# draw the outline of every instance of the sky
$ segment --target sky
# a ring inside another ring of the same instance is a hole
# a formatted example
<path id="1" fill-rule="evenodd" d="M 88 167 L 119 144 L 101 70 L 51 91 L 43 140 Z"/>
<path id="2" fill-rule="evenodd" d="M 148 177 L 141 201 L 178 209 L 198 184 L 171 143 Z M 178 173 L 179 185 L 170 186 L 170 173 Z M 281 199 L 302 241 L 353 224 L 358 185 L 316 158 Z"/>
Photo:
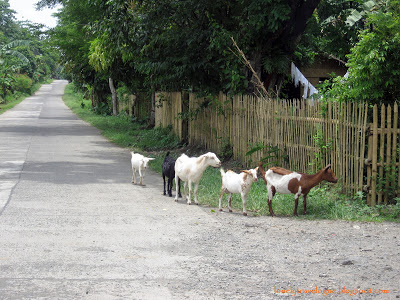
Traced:
<path id="1" fill-rule="evenodd" d="M 28 20 L 34 23 L 40 23 L 45 25 L 50 28 L 55 27 L 57 18 L 51 16 L 52 13 L 57 12 L 57 8 L 53 9 L 45 9 L 38 11 L 35 10 L 35 5 L 39 0 L 9 0 L 10 8 L 16 11 L 15 16 L 17 20 L 22 21 L 26 21 Z"/>

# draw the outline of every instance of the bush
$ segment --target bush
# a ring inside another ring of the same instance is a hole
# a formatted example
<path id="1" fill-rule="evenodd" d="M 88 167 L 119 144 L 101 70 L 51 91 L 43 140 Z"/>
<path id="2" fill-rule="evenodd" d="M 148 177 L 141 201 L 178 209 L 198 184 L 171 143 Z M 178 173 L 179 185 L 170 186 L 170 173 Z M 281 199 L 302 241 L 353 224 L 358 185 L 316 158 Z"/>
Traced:
<path id="1" fill-rule="evenodd" d="M 23 74 L 19 74 L 15 76 L 15 81 L 14 86 L 16 91 L 28 94 L 31 94 L 31 90 L 33 82 L 27 75 Z"/>

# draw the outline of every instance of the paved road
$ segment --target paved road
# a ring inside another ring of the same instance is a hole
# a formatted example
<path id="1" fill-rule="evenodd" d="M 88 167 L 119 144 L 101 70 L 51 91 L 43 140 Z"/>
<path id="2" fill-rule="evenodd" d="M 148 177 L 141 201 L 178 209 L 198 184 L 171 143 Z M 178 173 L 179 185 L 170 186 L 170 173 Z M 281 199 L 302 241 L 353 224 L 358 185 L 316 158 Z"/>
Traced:
<path id="1" fill-rule="evenodd" d="M 66 81 L 55 81 L 0 117 L 0 299 L 266 299 L 287 298 L 288 294 L 280 293 L 281 289 L 322 289 L 336 289 L 340 286 L 350 289 L 389 289 L 390 293 L 383 296 L 365 296 L 364 299 L 399 299 L 400 244 L 398 224 L 379 224 L 324 221 L 302 221 L 294 218 L 244 217 L 239 213 L 214 213 L 209 209 L 175 202 L 170 198 L 162 196 L 162 181 L 160 176 L 150 172 L 146 178 L 147 187 L 131 186 L 130 155 L 127 150 L 116 147 L 103 138 L 96 129 L 79 120 L 63 103 L 61 99 Z M 323 299 L 353 299 L 355 296 L 330 294 Z M 322 299 L 321 293 L 296 296 L 305 299 Z"/>

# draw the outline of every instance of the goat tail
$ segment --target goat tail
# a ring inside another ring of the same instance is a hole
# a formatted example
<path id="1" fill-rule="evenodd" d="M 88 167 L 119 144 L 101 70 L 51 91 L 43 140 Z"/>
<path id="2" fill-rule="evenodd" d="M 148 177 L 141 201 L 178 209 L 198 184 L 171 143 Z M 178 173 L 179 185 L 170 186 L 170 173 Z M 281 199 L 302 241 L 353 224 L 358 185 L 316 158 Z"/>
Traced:
<path id="1" fill-rule="evenodd" d="M 169 156 L 170 152 L 171 151 L 168 151 L 165 156 L 165 157 Z"/>
<path id="2" fill-rule="evenodd" d="M 135 154 L 134 153 L 134 151 L 131 151 L 131 155 Z"/>
<path id="3" fill-rule="evenodd" d="M 220 171 L 222 178 L 225 174 L 225 172 L 223 168 L 220 168 Z"/>

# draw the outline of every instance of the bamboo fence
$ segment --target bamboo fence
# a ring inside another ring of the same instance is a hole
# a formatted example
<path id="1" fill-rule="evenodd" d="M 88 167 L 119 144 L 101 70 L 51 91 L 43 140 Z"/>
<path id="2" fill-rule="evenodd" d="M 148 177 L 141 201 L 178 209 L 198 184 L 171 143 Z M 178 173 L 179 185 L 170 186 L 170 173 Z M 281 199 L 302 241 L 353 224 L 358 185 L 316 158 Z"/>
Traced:
<path id="1" fill-rule="evenodd" d="M 226 145 L 231 145 L 234 159 L 241 161 L 245 166 L 254 167 L 261 158 L 268 156 L 274 156 L 267 159 L 268 166 L 277 165 L 299 172 L 314 172 L 330 163 L 345 192 L 352 193 L 363 190 L 368 192 L 368 204 L 373 205 L 388 202 L 400 185 L 399 167 L 400 163 L 399 153 L 397 145 L 400 139 L 400 129 L 398 129 L 398 106 L 378 109 L 376 105 L 373 110 L 373 122 L 368 125 L 368 103 L 340 103 L 336 102 L 312 103 L 302 100 L 268 100 L 247 96 L 227 96 L 222 94 L 210 99 L 198 98 L 193 94 L 189 94 L 188 110 L 196 113 L 196 118 L 187 121 L 189 144 L 198 144 L 214 152 L 218 155 Z M 180 138 L 184 138 L 182 128 L 183 121 L 176 116 L 186 108 L 179 93 L 170 93 L 163 96 L 156 109 L 156 124 L 163 126 L 171 125 Z M 258 144 L 264 144 L 265 148 L 250 155 L 245 154 Z M 380 123 L 378 117 L 378 111 L 381 111 Z M 204 105 L 205 101 L 210 105 Z"/>
<path id="2" fill-rule="evenodd" d="M 367 183 L 366 190 L 368 191 L 367 198 L 367 203 L 372 206 L 379 204 L 388 204 L 389 200 L 394 198 L 399 192 L 400 181 L 399 170 L 400 160 L 398 146 L 400 135 L 400 130 L 398 127 L 398 106 L 395 102 L 393 107 L 382 105 L 379 110 L 377 104 L 373 108 L 373 115 L 372 122 L 369 126 L 368 149 L 368 157 L 366 161 L 367 169 Z M 380 110 L 380 121 L 379 118 L 379 112 Z"/>
<path id="3" fill-rule="evenodd" d="M 182 112 L 182 93 L 178 92 L 172 93 L 156 93 L 156 99 L 155 122 L 156 126 L 163 127 L 172 126 L 174 133 L 178 135 L 182 140 L 182 119 L 178 117 Z"/>

